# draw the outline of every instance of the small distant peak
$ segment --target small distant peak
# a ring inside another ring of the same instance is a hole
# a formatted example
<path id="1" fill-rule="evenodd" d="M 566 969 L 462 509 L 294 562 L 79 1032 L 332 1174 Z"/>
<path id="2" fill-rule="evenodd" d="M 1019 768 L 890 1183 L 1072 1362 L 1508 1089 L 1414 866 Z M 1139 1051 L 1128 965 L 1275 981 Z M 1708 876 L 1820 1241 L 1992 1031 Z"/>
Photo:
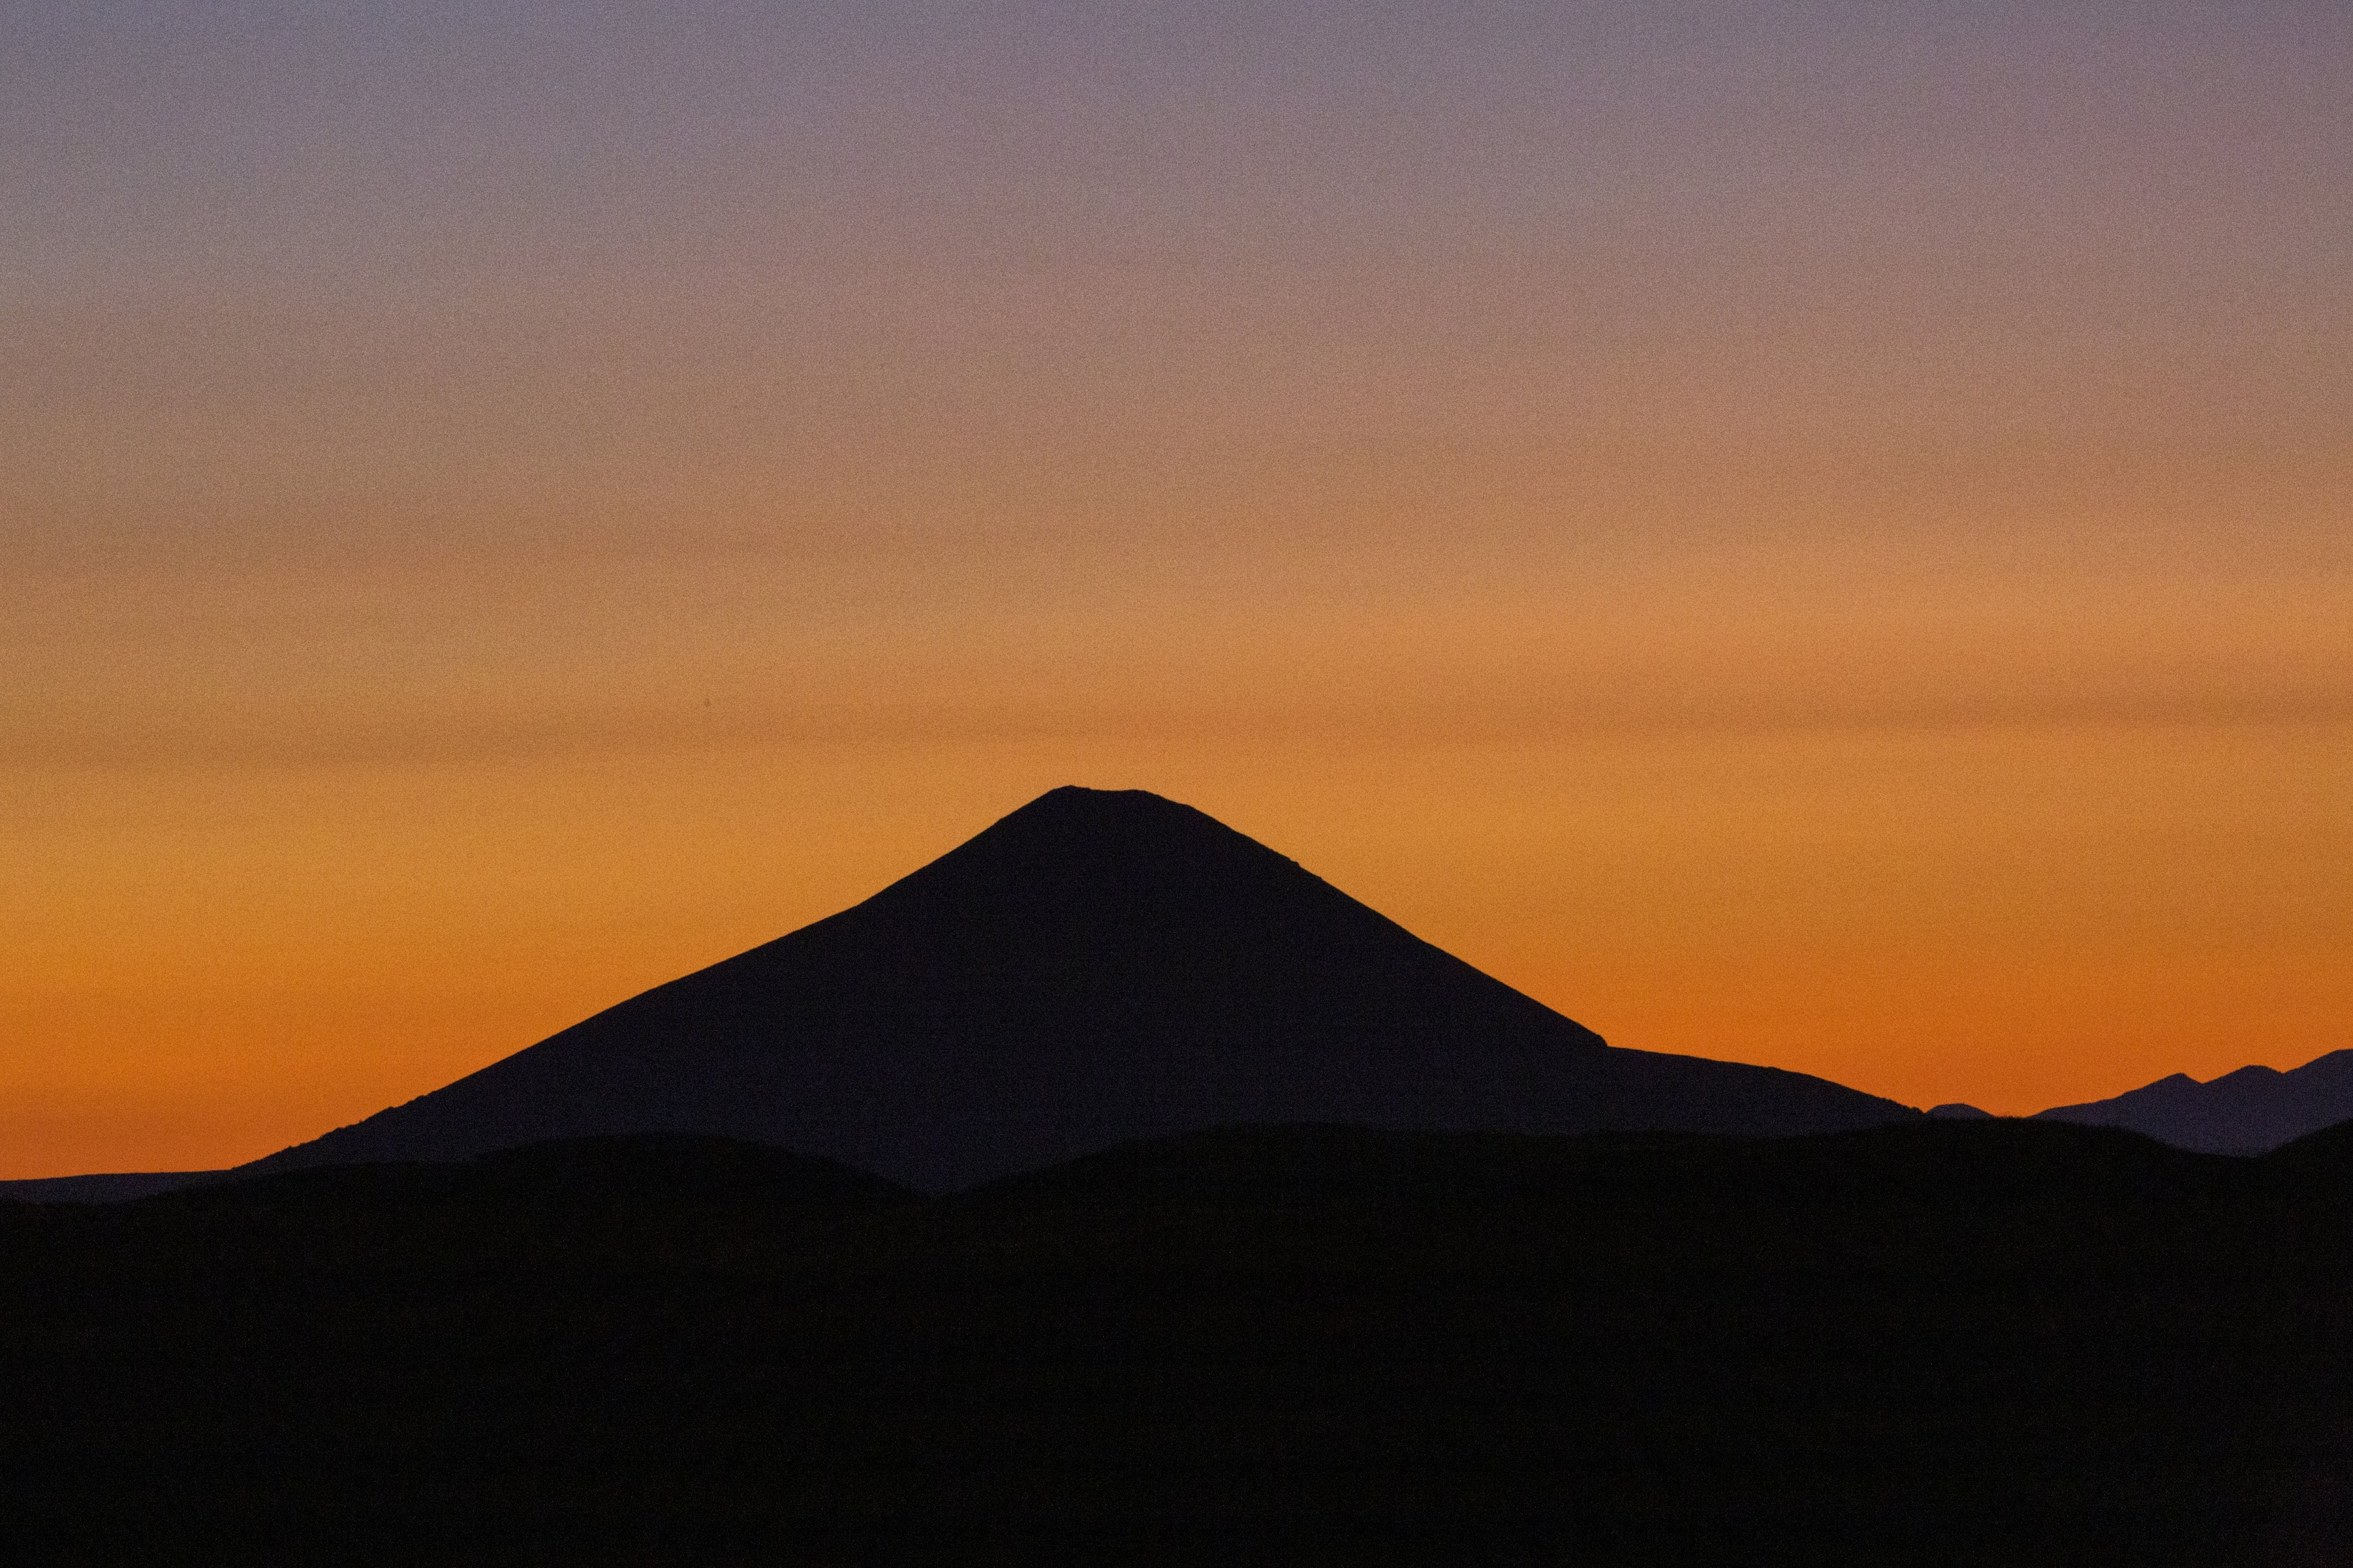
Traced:
<path id="1" fill-rule="evenodd" d="M 2259 1081 L 2285 1076 L 2277 1069 L 2259 1064 L 2252 1064 L 2209 1080 L 2209 1086 L 2228 1082 Z"/>
<path id="2" fill-rule="evenodd" d="M 1960 1102 L 1949 1102 L 1931 1107 L 1926 1114 L 1931 1118 L 1952 1120 L 1993 1120 L 1992 1114 L 1971 1105 Z"/>

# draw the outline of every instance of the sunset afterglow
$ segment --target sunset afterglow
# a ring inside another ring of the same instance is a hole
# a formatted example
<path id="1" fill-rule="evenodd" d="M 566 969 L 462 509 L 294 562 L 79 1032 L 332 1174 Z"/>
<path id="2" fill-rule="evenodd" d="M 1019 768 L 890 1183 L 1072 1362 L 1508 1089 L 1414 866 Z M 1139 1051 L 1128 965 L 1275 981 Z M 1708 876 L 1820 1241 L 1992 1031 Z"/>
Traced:
<path id="1" fill-rule="evenodd" d="M 424 1093 L 630 994 L 856 902 L 1058 784 L 1148 789 L 1198 807 L 1620 1046 L 1775 1064 L 1905 1101 L 2018 1111 L 2353 1047 L 2353 13 L 2340 5 L 95 5 L 34 3 L 11 13 L 0 62 L 0 1177 L 222 1166 Z"/>

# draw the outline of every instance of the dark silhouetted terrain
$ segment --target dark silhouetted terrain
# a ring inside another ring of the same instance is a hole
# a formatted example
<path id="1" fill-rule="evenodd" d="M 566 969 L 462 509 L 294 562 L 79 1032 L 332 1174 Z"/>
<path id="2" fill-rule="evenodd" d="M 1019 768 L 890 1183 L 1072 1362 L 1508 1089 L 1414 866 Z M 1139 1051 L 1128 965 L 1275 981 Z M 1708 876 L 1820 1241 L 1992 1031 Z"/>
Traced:
<path id="1" fill-rule="evenodd" d="M 2116 1131 L 2010 1121 L 1923 1122 L 1781 1141 L 1614 1133 L 1567 1139 L 1313 1128 L 1232 1129 L 1124 1147 L 952 1196 L 923 1198 L 836 1164 L 723 1140 L 665 1138 L 573 1142 L 451 1163 L 306 1170 L 109 1206 L 0 1205 L 0 1556 L 11 1561 L 654 1562 L 1117 1561 L 1990 1563 L 2341 1563 L 2353 1462 L 2353 1132 L 2331 1133 L 2261 1162 L 2191 1154 Z"/>
<path id="2" fill-rule="evenodd" d="M 0 1202 L 48 1203 L 104 1203 L 126 1201 L 228 1178 L 229 1171 L 185 1171 L 181 1172 L 101 1173 L 0 1181 Z"/>
<path id="3" fill-rule="evenodd" d="M 2179 1073 L 2108 1100 L 2050 1109 L 2037 1114 L 2040 1120 L 2126 1128 L 2185 1149 L 2227 1153 L 2261 1153 L 2313 1131 L 2353 1118 L 2353 1049 L 2333 1052 L 2286 1072 L 2262 1066 L 2249 1066 L 2203 1083 Z"/>
<path id="4" fill-rule="evenodd" d="M 1616 1128 L 1778 1134 L 1864 1126 L 1918 1112 L 1820 1079 L 1773 1068 L 1609 1048 L 1591 1032 L 1423 942 L 1283 858 L 1192 809 L 1145 793 L 1055 790 L 860 905 L 706 970 L 648 992 L 444 1089 L 260 1162 L 258 1167 L 445 1159 L 564 1136 L 662 1131 L 726 1134 L 836 1159 L 925 1190 L 948 1190 L 1134 1139 L 1218 1126 L 1310 1121 L 1394 1128 L 1567 1132 Z"/>
<path id="5" fill-rule="evenodd" d="M 134 1197 L 153 1175 L 22 1184 L 0 1207 L 0 1562 L 740 1563 L 977 1560 L 1960 1563 L 2337 1563 L 2353 1553 L 2353 1126 L 2313 1132 L 2259 1160 L 2188 1152 L 2118 1129 L 1912 1110 L 1795 1073 L 1616 1049 L 1204 816 L 1154 796 L 1058 790 L 858 908 L 621 1005 L 440 1091 L 243 1170 Z"/>

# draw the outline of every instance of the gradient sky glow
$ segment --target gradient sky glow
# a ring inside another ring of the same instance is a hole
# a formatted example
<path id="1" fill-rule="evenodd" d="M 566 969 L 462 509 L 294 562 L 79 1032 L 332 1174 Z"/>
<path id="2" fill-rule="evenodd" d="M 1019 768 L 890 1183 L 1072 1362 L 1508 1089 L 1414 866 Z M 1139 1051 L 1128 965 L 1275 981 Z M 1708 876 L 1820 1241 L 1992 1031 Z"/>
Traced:
<path id="1" fill-rule="evenodd" d="M 248 1159 L 428 1089 L 641 989 L 851 903 L 1058 783 L 1150 788 L 1200 806 L 1621 1045 L 1776 1063 L 1900 1099 L 2016 1111 L 2353 1045 L 2353 9 L 2329 3 L 938 5 L 132 5 L 0 4 L 0 1178 Z"/>

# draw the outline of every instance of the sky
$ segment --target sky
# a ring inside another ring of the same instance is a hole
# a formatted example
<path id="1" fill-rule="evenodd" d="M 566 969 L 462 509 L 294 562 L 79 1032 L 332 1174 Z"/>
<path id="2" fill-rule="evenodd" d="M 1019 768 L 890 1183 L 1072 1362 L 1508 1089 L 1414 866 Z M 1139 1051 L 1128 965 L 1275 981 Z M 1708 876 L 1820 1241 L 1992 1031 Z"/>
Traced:
<path id="1" fill-rule="evenodd" d="M 0 0 L 0 1178 L 249 1160 L 433 1089 L 645 988 L 852 904 L 1055 784 L 1148 788 L 1198 806 L 1621 1046 L 1788 1066 L 1899 1100 L 2016 1112 L 2353 1047 L 2353 23 L 2340 2 L 1382 5 L 124 4 Z"/>

